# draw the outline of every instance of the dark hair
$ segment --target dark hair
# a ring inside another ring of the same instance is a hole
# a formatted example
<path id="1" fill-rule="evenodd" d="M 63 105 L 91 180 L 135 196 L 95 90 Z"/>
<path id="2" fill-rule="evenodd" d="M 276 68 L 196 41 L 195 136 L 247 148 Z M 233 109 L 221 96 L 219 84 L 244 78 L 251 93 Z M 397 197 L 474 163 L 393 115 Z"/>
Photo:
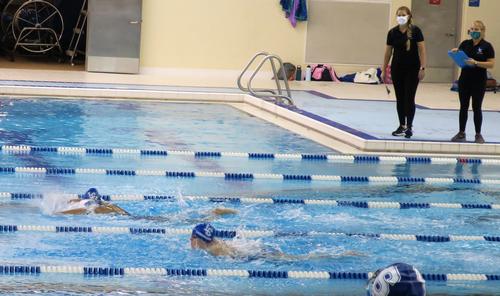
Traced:
<path id="1" fill-rule="evenodd" d="M 283 65 L 285 72 L 285 73 L 287 80 L 291 80 L 294 78 L 296 70 L 296 66 L 291 63 L 285 62 Z M 280 68 L 278 72 L 278 78 L 279 80 L 283 80 L 284 79 L 282 76 L 282 69 Z"/>

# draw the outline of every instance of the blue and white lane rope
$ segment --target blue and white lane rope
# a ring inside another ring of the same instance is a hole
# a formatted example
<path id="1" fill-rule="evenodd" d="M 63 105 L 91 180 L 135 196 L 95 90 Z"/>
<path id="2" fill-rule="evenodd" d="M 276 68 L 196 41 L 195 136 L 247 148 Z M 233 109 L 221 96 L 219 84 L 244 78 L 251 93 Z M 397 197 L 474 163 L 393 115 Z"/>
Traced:
<path id="1" fill-rule="evenodd" d="M 401 234 L 354 233 L 332 232 L 319 232 L 315 231 L 303 232 L 287 232 L 268 230 L 216 230 L 214 236 L 225 239 L 231 239 L 237 237 L 244 237 L 248 238 L 259 237 L 296 237 L 319 236 L 339 236 L 358 237 L 393 240 L 431 242 L 472 241 L 500 242 L 500 236 L 483 236 L 479 235 L 475 236 L 455 235 L 425 235 Z M 157 234 L 173 236 L 174 235 L 191 235 L 193 229 L 181 228 L 147 228 L 125 227 L 65 226 L 18 225 L 0 225 L 0 233 L 31 232 L 71 233 L 89 233 L 112 234 Z"/>
<path id="2" fill-rule="evenodd" d="M 346 272 L 324 271 L 292 271 L 229 269 L 180 268 L 167 268 L 163 267 L 153 268 L 150 267 L 146 268 L 130 267 L 126 268 L 120 267 L 70 266 L 28 265 L 0 265 L 0 275 L 7 275 L 26 276 L 44 274 L 80 274 L 86 276 L 98 276 L 102 277 L 123 276 L 172 276 L 195 277 L 228 277 L 251 278 L 280 279 L 306 279 L 329 280 L 366 280 L 372 276 L 373 272 Z M 445 282 L 450 281 L 500 281 L 500 275 L 496 274 L 466 273 L 452 273 L 432 274 L 422 273 L 424 280 Z"/>
<path id="3" fill-rule="evenodd" d="M 174 178 L 193 178 L 197 177 L 220 178 L 227 180 L 250 181 L 256 179 L 269 179 L 289 181 L 324 181 L 346 183 L 396 184 L 401 183 L 407 184 L 412 183 L 439 184 L 475 184 L 500 185 L 500 179 L 478 179 L 456 178 L 413 177 L 375 176 L 348 176 L 326 175 L 307 175 L 285 174 L 258 173 L 222 172 L 201 172 L 179 171 L 149 170 L 100 169 L 92 168 L 60 168 L 54 167 L 50 168 L 40 167 L 0 167 L 0 173 L 15 174 L 68 175 L 90 174 L 97 175 L 130 176 L 162 176 Z"/>
<path id="4" fill-rule="evenodd" d="M 417 203 L 405 202 L 355 201 L 349 201 L 329 199 L 313 199 L 291 198 L 280 197 L 278 198 L 263 198 L 227 197 L 193 196 L 186 195 L 182 197 L 184 200 L 210 202 L 215 203 L 257 204 L 296 205 L 312 205 L 338 207 L 350 207 L 370 209 L 429 209 L 433 208 L 448 209 L 471 209 L 500 210 L 500 204 L 483 204 L 461 203 Z M 106 201 L 162 201 L 173 202 L 179 200 L 176 196 L 164 195 L 119 194 L 118 194 L 102 195 L 101 198 Z M 0 192 L 0 199 L 20 200 L 43 199 L 43 194 L 35 193 L 18 193 Z M 62 194 L 62 196 L 75 199 L 83 196 L 80 194 Z"/>
<path id="5" fill-rule="evenodd" d="M 500 159 L 487 159 L 460 157 L 455 158 L 447 157 L 393 156 L 355 155 L 327 154 L 312 154 L 290 153 L 260 153 L 238 152 L 185 151 L 175 150 L 147 149 L 111 148 L 96 148 L 74 147 L 53 147 L 31 146 L 18 146 L 2 145 L 0 149 L 5 152 L 22 153 L 49 152 L 63 154 L 76 154 L 123 155 L 165 156 L 174 155 L 191 156 L 201 158 L 208 157 L 212 158 L 235 157 L 254 159 L 263 159 L 272 160 L 276 159 L 297 160 L 308 160 L 338 162 L 342 162 L 361 163 L 365 162 L 372 163 L 404 163 L 427 164 L 454 164 L 459 163 L 496 165 L 500 165 Z"/>

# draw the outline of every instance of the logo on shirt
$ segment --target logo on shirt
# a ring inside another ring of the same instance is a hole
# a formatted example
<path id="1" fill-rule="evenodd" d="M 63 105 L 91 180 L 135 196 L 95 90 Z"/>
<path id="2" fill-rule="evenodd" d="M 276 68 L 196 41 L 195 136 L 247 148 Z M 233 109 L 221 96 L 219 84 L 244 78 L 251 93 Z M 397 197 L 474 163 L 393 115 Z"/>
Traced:
<path id="1" fill-rule="evenodd" d="M 481 54 L 479 55 L 483 54 L 483 50 L 480 46 L 477 50 L 477 54 Z"/>

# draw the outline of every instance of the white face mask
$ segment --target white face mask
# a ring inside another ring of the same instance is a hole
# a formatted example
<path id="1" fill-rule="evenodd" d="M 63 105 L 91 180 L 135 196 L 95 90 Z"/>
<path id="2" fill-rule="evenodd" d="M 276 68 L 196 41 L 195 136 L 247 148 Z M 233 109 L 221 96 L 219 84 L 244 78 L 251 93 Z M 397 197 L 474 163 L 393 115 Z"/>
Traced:
<path id="1" fill-rule="evenodd" d="M 408 22 L 408 18 L 410 17 L 406 16 L 397 16 L 397 23 L 400 25 L 404 25 Z"/>

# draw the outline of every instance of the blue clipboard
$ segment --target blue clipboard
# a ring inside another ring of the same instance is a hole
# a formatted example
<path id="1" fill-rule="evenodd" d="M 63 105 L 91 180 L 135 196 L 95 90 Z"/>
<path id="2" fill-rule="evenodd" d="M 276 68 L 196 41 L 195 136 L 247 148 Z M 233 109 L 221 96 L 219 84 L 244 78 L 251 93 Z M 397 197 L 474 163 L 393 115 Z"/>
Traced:
<path id="1" fill-rule="evenodd" d="M 460 50 L 456 52 L 448 51 L 448 56 L 461 68 L 471 67 L 470 65 L 466 64 L 466 61 L 470 58 L 462 51 Z"/>

